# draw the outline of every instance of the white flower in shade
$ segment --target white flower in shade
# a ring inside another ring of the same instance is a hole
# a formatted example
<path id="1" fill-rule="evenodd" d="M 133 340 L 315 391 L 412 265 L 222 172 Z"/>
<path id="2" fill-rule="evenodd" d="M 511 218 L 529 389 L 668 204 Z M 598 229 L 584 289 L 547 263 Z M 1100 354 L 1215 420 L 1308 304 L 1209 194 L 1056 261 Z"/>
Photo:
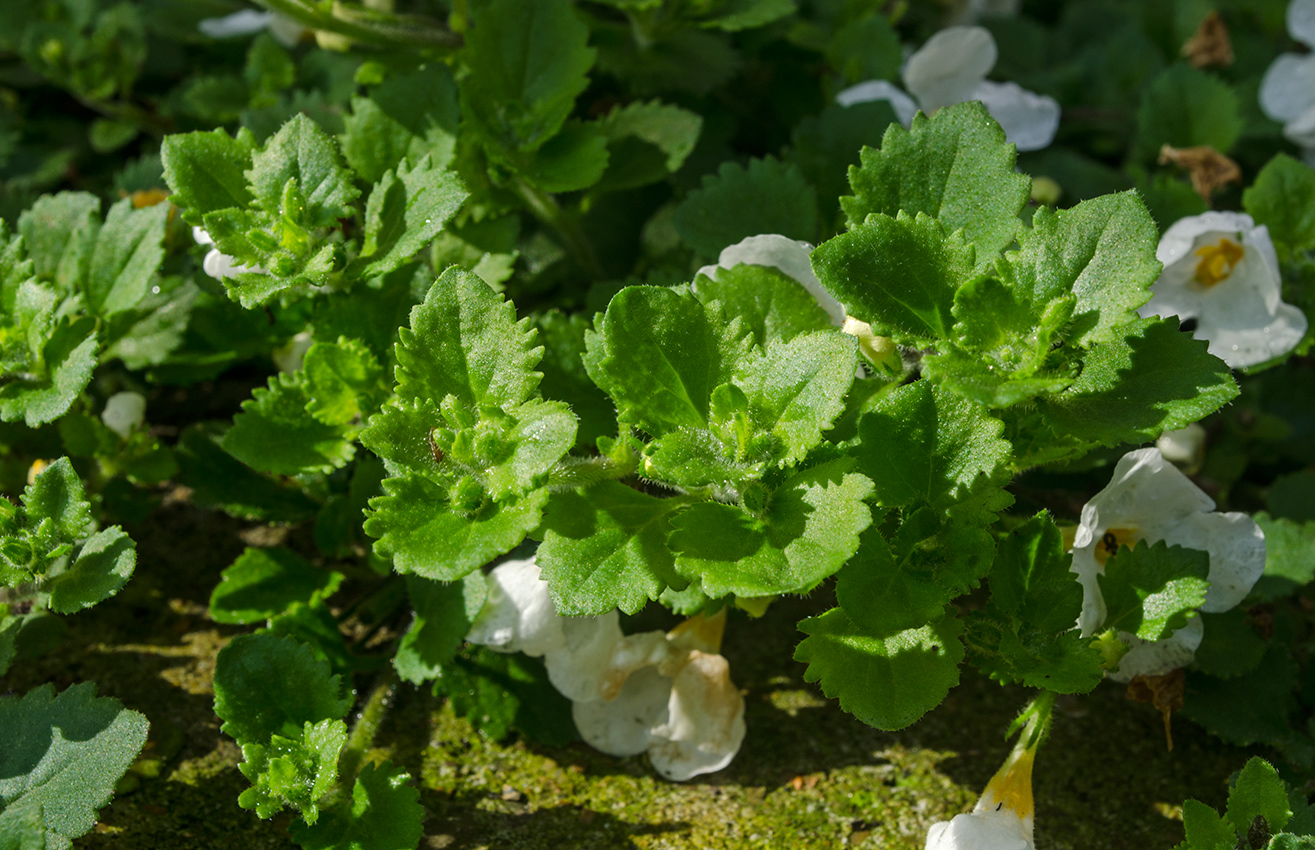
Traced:
<path id="1" fill-rule="evenodd" d="M 263 12 L 252 9 L 245 9 L 225 16 L 203 19 L 198 24 L 198 31 L 211 38 L 220 39 L 253 35 L 266 28 L 274 38 L 288 47 L 294 47 L 303 37 L 307 29 L 289 17 L 275 13 Z"/>
<path id="2" fill-rule="evenodd" d="M 1259 92 L 1259 100 L 1262 108 L 1269 117 L 1284 124 L 1284 133 L 1290 140 L 1308 150 L 1315 147 L 1315 53 L 1284 53 L 1273 62 L 1265 74 Z M 1294 39 L 1308 47 L 1315 48 L 1315 0 L 1294 0 L 1287 8 L 1287 24 L 1289 32 Z"/>
<path id="3" fill-rule="evenodd" d="M 311 332 L 303 331 L 295 335 L 283 345 L 273 351 L 271 356 L 276 366 L 281 372 L 290 373 L 298 371 L 302 368 L 306 354 L 313 343 L 313 338 Z"/>
<path id="4" fill-rule="evenodd" d="M 1032 775 L 1036 743 L 1029 726 L 1020 736 L 1019 742 L 996 774 L 990 781 L 971 813 L 960 814 L 950 820 L 933 824 L 929 830 L 925 850 L 1033 850 L 1034 810 Z M 1022 743 L 1030 739 L 1032 747 Z"/>
<path id="5" fill-rule="evenodd" d="M 1200 469 L 1204 459 L 1206 431 L 1200 424 L 1192 423 L 1184 428 L 1165 432 L 1157 439 L 1156 445 L 1163 457 L 1190 476 Z"/>
<path id="6" fill-rule="evenodd" d="M 1110 484 L 1084 505 L 1074 540 L 1072 569 L 1084 589 L 1083 607 L 1078 624 L 1084 637 L 1094 634 L 1106 618 L 1106 609 L 1098 581 L 1109 558 L 1123 545 L 1163 542 L 1209 552 L 1209 587 L 1201 611 L 1222 612 L 1241 603 L 1263 572 L 1265 561 L 1264 534 L 1246 513 L 1215 513 L 1215 502 L 1165 459 L 1156 447 L 1129 452 L 1116 464 Z M 1203 633 L 1199 618 L 1193 618 L 1188 625 L 1162 640 L 1144 641 L 1126 633 L 1118 636 L 1132 647 L 1109 677 L 1126 682 L 1137 675 L 1161 675 L 1190 663 Z"/>
<path id="7" fill-rule="evenodd" d="M 1303 311 L 1281 301 L 1281 283 L 1277 256 L 1266 226 L 1257 226 L 1248 214 L 1212 211 L 1179 220 L 1163 234 L 1156 255 L 1165 268 L 1153 286 L 1151 300 L 1138 310 L 1143 317 L 1175 315 L 1197 321 L 1192 335 L 1209 343 L 1209 351 L 1236 369 L 1260 364 L 1290 351 L 1301 341 L 1309 325 Z"/>
<path id="8" fill-rule="evenodd" d="M 533 559 L 506 561 L 494 568 L 486 577 L 487 591 L 486 600 L 466 639 L 502 653 L 520 652 L 537 657 L 566 645 L 566 638 L 562 625 L 564 619 L 558 615 L 548 591 L 548 584 L 540 579 L 540 570 Z"/>
<path id="9" fill-rule="evenodd" d="M 203 227 L 193 226 L 193 238 L 198 244 L 211 247 L 204 258 L 202 267 L 204 272 L 211 277 L 220 280 L 233 277 L 239 274 L 248 273 L 266 273 L 265 269 L 258 267 L 249 267 L 237 263 L 234 258 L 221 252 L 214 244 L 214 240 Z"/>
<path id="10" fill-rule="evenodd" d="M 125 439 L 143 423 L 146 406 L 146 399 L 136 392 L 127 391 L 116 393 L 108 398 L 101 416 L 103 422 L 109 429 Z"/>
<path id="11" fill-rule="evenodd" d="M 989 81 L 985 78 L 996 64 L 999 51 L 989 30 L 975 26 L 952 26 L 938 32 L 907 59 L 901 72 L 908 95 L 885 81 L 868 81 L 840 92 L 835 99 L 843 106 L 878 100 L 888 100 L 901 123 L 908 127 L 916 107 L 929 115 L 944 106 L 967 101 L 980 101 L 1004 130 L 1008 141 L 1014 143 L 1020 151 L 1038 150 L 1050 144 L 1058 128 L 1061 107 L 1053 98 L 1025 90 L 1016 84 Z"/>

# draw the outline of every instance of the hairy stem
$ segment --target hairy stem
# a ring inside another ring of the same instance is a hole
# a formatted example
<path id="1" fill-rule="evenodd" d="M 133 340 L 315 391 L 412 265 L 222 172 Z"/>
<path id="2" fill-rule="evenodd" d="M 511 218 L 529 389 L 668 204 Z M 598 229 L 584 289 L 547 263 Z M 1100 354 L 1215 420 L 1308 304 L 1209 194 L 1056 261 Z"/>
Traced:
<path id="1" fill-rule="evenodd" d="M 397 681 L 396 675 L 390 664 L 377 678 L 341 752 L 339 760 L 339 784 L 346 798 L 350 798 L 351 791 L 365 755 L 372 745 L 392 699 Z"/>

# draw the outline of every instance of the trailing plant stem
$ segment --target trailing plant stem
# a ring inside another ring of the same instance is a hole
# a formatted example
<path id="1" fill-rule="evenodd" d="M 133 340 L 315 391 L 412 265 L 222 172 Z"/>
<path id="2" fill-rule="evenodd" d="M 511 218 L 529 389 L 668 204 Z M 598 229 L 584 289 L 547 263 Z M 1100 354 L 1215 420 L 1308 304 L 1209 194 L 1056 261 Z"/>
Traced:
<path id="1" fill-rule="evenodd" d="M 392 667 L 388 666 L 378 676 L 340 754 L 339 765 L 339 788 L 348 799 L 365 755 L 371 747 L 391 701 L 397 681 L 396 674 Z"/>

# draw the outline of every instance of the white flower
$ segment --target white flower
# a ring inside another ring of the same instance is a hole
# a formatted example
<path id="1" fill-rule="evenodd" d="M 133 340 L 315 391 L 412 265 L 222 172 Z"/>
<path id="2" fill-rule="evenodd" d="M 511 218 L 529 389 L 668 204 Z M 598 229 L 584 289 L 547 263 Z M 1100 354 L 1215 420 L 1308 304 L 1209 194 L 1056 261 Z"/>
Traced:
<path id="1" fill-rule="evenodd" d="M 1072 569 L 1084 589 L 1083 609 L 1078 624 L 1084 637 L 1094 634 L 1106 618 L 1106 609 L 1097 578 L 1108 560 L 1122 545 L 1159 541 L 1209 552 L 1209 587 L 1201 611 L 1222 613 L 1241 602 L 1264 571 L 1265 539 L 1260 527 L 1246 514 L 1214 512 L 1215 502 L 1165 459 L 1156 447 L 1129 452 L 1116 464 L 1110 484 L 1084 505 L 1074 541 Z M 1130 634 L 1119 634 L 1131 647 L 1110 678 L 1126 682 L 1136 675 L 1160 675 L 1190 663 L 1203 634 L 1199 618 L 1192 618 L 1186 627 L 1159 641 L 1143 641 Z"/>
<path id="2" fill-rule="evenodd" d="M 272 352 L 272 358 L 276 366 L 281 372 L 290 373 L 296 372 L 302 368 L 306 354 L 313 343 L 312 334 L 306 330 L 295 335 L 282 346 Z"/>
<path id="3" fill-rule="evenodd" d="M 1156 445 L 1164 458 L 1190 475 L 1199 470 L 1204 459 L 1206 431 L 1200 424 L 1192 423 L 1184 428 L 1165 432 L 1157 439 Z"/>
<path id="4" fill-rule="evenodd" d="M 199 244 L 212 246 L 203 261 L 203 271 L 212 278 L 221 280 L 245 273 L 266 273 L 265 269 L 258 267 L 249 267 L 237 263 L 234 258 L 223 253 L 214 246 L 214 240 L 203 227 L 193 226 L 193 239 Z"/>
<path id="5" fill-rule="evenodd" d="M 252 35 L 264 29 L 268 29 L 272 36 L 287 47 L 294 47 L 304 36 L 306 29 L 292 19 L 276 13 L 262 12 L 251 9 L 245 9 L 225 16 L 203 19 L 198 24 L 198 30 L 207 37 L 219 39 Z"/>
<path id="6" fill-rule="evenodd" d="M 1138 310 L 1143 317 L 1175 315 L 1198 322 L 1192 335 L 1209 342 L 1209 351 L 1233 368 L 1244 368 L 1266 362 L 1295 348 L 1307 331 L 1307 319 L 1300 309 L 1281 301 L 1281 284 L 1277 256 L 1266 226 L 1257 226 L 1248 214 L 1212 211 L 1179 220 L 1165 232 L 1157 249 L 1157 257 L 1165 268 L 1153 286 L 1151 300 Z"/>
<path id="7" fill-rule="evenodd" d="M 103 423 L 111 430 L 125 439 L 143 423 L 146 404 L 145 398 L 136 392 L 127 391 L 116 393 L 108 398 L 101 416 Z"/>
<path id="8" fill-rule="evenodd" d="M 566 641 L 562 626 L 563 619 L 557 613 L 548 591 L 548 584 L 540 579 L 540 571 L 533 559 L 506 561 L 494 568 L 486 578 L 488 591 L 485 602 L 466 639 L 502 653 L 521 652 L 536 657 L 564 646 Z"/>
<path id="9" fill-rule="evenodd" d="M 1025 746 L 1023 742 L 1032 737 L 1030 728 L 1024 730 L 1017 745 L 988 785 L 971 813 L 957 815 L 952 820 L 933 824 L 929 830 L 925 850 L 1033 850 L 1034 805 L 1032 787 L 1032 774 L 1036 742 L 1032 739 L 1032 747 Z"/>
<path id="10" fill-rule="evenodd" d="M 1284 133 L 1293 142 L 1307 149 L 1315 148 L 1315 53 L 1284 53 L 1273 62 L 1264 76 L 1259 93 L 1260 106 L 1268 116 L 1285 124 Z M 1315 0 L 1293 0 L 1287 10 L 1287 27 L 1293 38 L 1309 47 L 1315 48 Z"/>
<path id="11" fill-rule="evenodd" d="M 867 81 L 840 92 L 835 99 L 843 106 L 878 100 L 888 100 L 900 123 L 908 126 L 917 107 L 929 115 L 944 106 L 967 101 L 980 101 L 1005 131 L 1007 140 L 1015 144 L 1020 151 L 1038 150 L 1050 144 L 1058 128 L 1060 105 L 1052 98 L 1025 90 L 1016 84 L 988 81 L 986 76 L 996 64 L 998 53 L 994 38 L 987 29 L 974 26 L 952 26 L 938 32 L 906 60 L 902 72 L 905 87 L 912 98 L 885 81 Z"/>

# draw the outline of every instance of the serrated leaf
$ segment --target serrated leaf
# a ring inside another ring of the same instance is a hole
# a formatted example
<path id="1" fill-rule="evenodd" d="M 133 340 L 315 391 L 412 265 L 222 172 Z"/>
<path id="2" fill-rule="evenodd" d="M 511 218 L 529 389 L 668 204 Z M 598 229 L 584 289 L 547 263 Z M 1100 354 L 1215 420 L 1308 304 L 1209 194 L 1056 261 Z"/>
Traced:
<path id="1" fill-rule="evenodd" d="M 1315 544 L 1315 520 L 1299 523 L 1279 517 L 1271 517 L 1268 513 L 1258 512 L 1253 518 L 1263 531 L 1265 538 L 1266 557 L 1264 574 L 1255 585 L 1253 591 L 1262 602 L 1269 602 L 1290 594 L 1298 587 L 1315 580 L 1315 559 L 1308 556 Z"/>
<path id="2" fill-rule="evenodd" d="M 1156 157 L 1164 144 L 1179 148 L 1207 145 L 1222 154 L 1227 154 L 1237 141 L 1245 127 L 1238 96 L 1231 86 L 1212 74 L 1181 62 L 1160 74 L 1145 90 L 1138 113 L 1137 150 L 1144 159 Z"/>
<path id="3" fill-rule="evenodd" d="M 550 499 L 543 515 L 544 537 L 535 557 L 558 610 L 563 616 L 601 615 L 617 607 L 629 615 L 638 611 L 650 600 L 656 600 L 668 586 L 682 587 L 687 583 L 675 570 L 673 554 L 665 543 L 671 530 L 671 517 L 689 502 L 682 499 L 659 499 L 615 482 L 606 481 L 580 491 L 557 492 Z"/>
<path id="4" fill-rule="evenodd" d="M 355 779 L 350 799 L 327 811 L 312 826 L 295 822 L 288 828 L 295 841 L 304 850 L 414 850 L 423 835 L 424 808 L 420 805 L 418 792 L 410 783 L 410 776 L 386 761 L 379 765 L 367 764 Z"/>
<path id="5" fill-rule="evenodd" d="M 27 521 L 39 535 L 54 540 L 69 542 L 81 539 L 94 527 L 89 504 L 81 481 L 68 458 L 60 458 L 40 471 L 25 489 L 22 501 Z"/>
<path id="6" fill-rule="evenodd" d="M 960 638 L 963 626 L 952 616 L 926 626 L 879 638 L 865 634 L 839 609 L 833 609 L 822 615 L 802 621 L 798 627 L 808 636 L 796 647 L 795 660 L 808 664 L 804 681 L 819 682 L 826 697 L 838 699 L 841 707 L 869 725 L 889 731 L 905 728 L 937 705 L 959 681 L 958 666 L 965 654 Z"/>
<path id="7" fill-rule="evenodd" d="M 373 189 L 366 205 L 364 239 L 359 260 L 363 264 L 356 273 L 366 278 L 378 277 L 399 267 L 435 238 L 469 194 L 455 173 L 434 167 L 428 157 L 423 157 L 415 166 L 408 168 L 406 163 L 399 164 L 395 172 L 387 171 Z"/>
<path id="8" fill-rule="evenodd" d="M 1123 547 L 1107 561 L 1098 581 L 1107 612 L 1102 628 L 1131 633 L 1145 640 L 1158 640 L 1185 626 L 1187 621 L 1204 602 L 1209 583 L 1206 579 L 1209 569 L 1209 554 L 1203 551 L 1168 545 L 1162 541 L 1153 545 L 1141 542 L 1134 548 Z"/>
<path id="9" fill-rule="evenodd" d="M 1286 251 L 1299 251 L 1315 247 L 1315 169 L 1281 152 L 1268 162 L 1256 176 L 1254 183 L 1242 194 L 1243 206 L 1258 224 L 1266 226 L 1272 239 Z"/>
<path id="10" fill-rule="evenodd" d="M 432 62 L 412 73 L 390 76 L 381 84 L 371 90 L 368 97 L 352 96 L 350 113 L 344 117 L 345 130 L 340 140 L 347 163 L 366 181 L 376 182 L 406 158 L 415 163 L 428 154 L 435 168 L 446 168 L 453 159 L 460 113 L 456 85 L 447 66 L 440 62 Z"/>
<path id="11" fill-rule="evenodd" d="M 200 225 L 206 213 L 229 208 L 247 208 L 252 201 L 245 172 L 251 167 L 253 141 L 249 133 L 239 133 L 236 140 L 221 129 L 210 132 L 197 132 L 167 136 L 160 147 L 165 179 L 172 193 L 171 201 L 181 209 L 184 220 L 193 225 Z"/>
<path id="12" fill-rule="evenodd" d="M 733 162 L 724 162 L 716 175 L 705 175 L 701 187 L 691 192 L 675 210 L 674 224 L 682 238 L 701 255 L 715 258 L 722 249 L 750 236 L 762 234 L 778 234 L 801 240 L 815 240 L 819 226 L 816 194 L 797 166 L 769 158 L 750 160 L 747 168 Z"/>
<path id="13" fill-rule="evenodd" d="M 242 792 L 237 799 L 240 807 L 254 810 L 262 818 L 270 818 L 286 805 L 297 809 L 308 824 L 318 821 L 319 809 L 316 802 L 332 789 L 336 780 L 339 754 L 347 739 L 346 724 L 340 719 L 325 719 L 316 723 L 306 722 L 300 734 L 294 740 L 275 734 L 268 744 L 247 743 L 243 745 L 244 762 L 238 768 L 252 783 L 252 787 Z"/>
<path id="14" fill-rule="evenodd" d="M 1011 455 L 1011 445 L 1000 437 L 1004 424 L 988 415 L 980 406 L 935 387 L 925 380 L 900 387 L 877 398 L 859 423 L 860 444 L 855 450 L 859 470 L 874 481 L 876 502 L 887 507 L 905 507 L 921 502 L 943 510 L 954 510 L 984 518 L 1008 505 L 1010 499 L 990 481 Z"/>
<path id="15" fill-rule="evenodd" d="M 805 332 L 832 328 L 830 317 L 813 296 L 797 281 L 774 268 L 742 263 L 727 269 L 718 267 L 715 278 L 699 276 L 691 289 L 704 304 L 719 303 L 723 314 L 728 318 L 740 320 L 758 346 L 764 346 L 774 341 L 788 341 Z"/>
<path id="16" fill-rule="evenodd" d="M 1205 804 L 1193 799 L 1184 801 L 1182 813 L 1187 843 L 1189 850 L 1236 850 L 1237 835 L 1233 828 L 1213 809 Z"/>
<path id="17" fill-rule="evenodd" d="M 253 743 L 266 745 L 274 735 L 299 740 L 305 724 L 342 718 L 351 706 L 350 700 L 342 699 L 339 678 L 330 674 L 328 664 L 318 659 L 309 647 L 291 638 L 258 633 L 253 635 L 238 635 L 221 650 L 216 659 L 214 681 L 216 714 L 225 721 L 221 731 L 237 740 L 239 744 Z M 271 682 L 280 683 L 277 688 L 268 687 Z"/>
<path id="18" fill-rule="evenodd" d="M 255 623 L 281 614 L 297 602 L 310 604 L 327 598 L 335 592 L 344 577 L 339 572 L 317 568 L 291 550 L 284 548 L 249 548 L 223 571 L 220 583 L 213 589 L 209 603 L 209 616 L 217 622 L 231 624 Z"/>
<path id="19" fill-rule="evenodd" d="M 1267 648 L 1267 642 L 1258 634 L 1256 625 L 1243 609 L 1233 609 L 1222 613 L 1201 613 L 1204 629 L 1204 636 L 1195 653 L 1193 668 L 1218 678 L 1232 678 L 1253 671 L 1261 661 Z"/>
<path id="20" fill-rule="evenodd" d="M 1048 634 L 1033 630 L 1017 631 L 1009 624 L 1001 623 L 976 611 L 967 621 L 968 631 L 965 641 L 974 664 L 982 671 L 1001 684 L 1019 683 L 1026 686 L 1063 694 L 1087 693 L 1097 687 L 1104 679 L 1103 656 L 1090 638 L 1083 638 L 1076 629 L 1057 634 Z"/>
<path id="21" fill-rule="evenodd" d="M 313 416 L 307 409 L 312 400 L 305 371 L 279 373 L 270 377 L 267 388 L 254 390 L 251 400 L 246 401 L 222 441 L 223 448 L 239 460 L 257 470 L 278 474 L 293 475 L 309 472 L 327 472 L 346 464 L 355 455 L 350 426 L 329 425 Z"/>
<path id="22" fill-rule="evenodd" d="M 1207 352 L 1207 344 L 1179 331 L 1177 317 L 1136 320 L 1122 327 L 1123 340 L 1113 331 L 1111 340 L 1096 344 L 1087 355 L 1080 376 L 1061 394 L 1037 399 L 1044 416 L 1058 432 L 1111 447 L 1124 442 L 1134 443 L 1156 438 L 1161 432 L 1181 428 L 1206 416 L 1236 397 L 1238 390 L 1225 363 Z"/>
<path id="23" fill-rule="evenodd" d="M 974 250 L 959 233 L 950 234 L 939 222 L 921 213 L 916 216 L 901 212 L 897 218 L 876 214 L 823 244 L 812 253 L 813 266 L 823 286 L 846 306 L 847 313 L 870 324 L 876 333 L 892 336 L 897 342 L 919 345 L 950 338 L 954 320 L 952 313 L 956 291 L 974 275 Z"/>
<path id="24" fill-rule="evenodd" d="M 797 472 L 774 489 L 760 518 L 740 507 L 712 502 L 696 504 L 672 518 L 668 545 L 676 555 L 676 571 L 689 579 L 701 579 L 703 591 L 713 598 L 731 593 L 752 597 L 807 590 L 842 567 L 859 547 L 859 534 L 871 524 L 871 512 L 862 501 L 871 495 L 871 483 L 866 477 L 850 472 L 852 462 L 844 458 Z"/>
<path id="25" fill-rule="evenodd" d="M 1070 569 L 1072 559 L 1064 550 L 1062 535 L 1048 514 L 1043 510 L 1000 540 L 990 575 L 991 609 L 1016 620 L 1025 627 L 1049 634 L 1067 631 L 1077 622 L 1082 607 L 1083 591 Z"/>
<path id="26" fill-rule="evenodd" d="M 395 396 L 386 402 L 359 436 L 363 444 L 382 459 L 390 474 L 399 475 L 407 471 L 423 470 L 436 471 L 440 468 L 435 455 L 431 432 L 443 422 L 436 402 L 424 398 L 404 400 Z"/>
<path id="27" fill-rule="evenodd" d="M 514 307 L 473 274 L 455 267 L 447 269 L 429 290 L 424 302 L 411 310 L 410 327 L 401 329 L 397 350 L 397 393 L 402 399 L 428 398 L 438 402 L 450 394 L 466 407 L 511 407 L 527 400 L 535 390 L 541 377 L 534 369 L 542 355 L 542 348 L 533 347 L 534 335 L 527 322 L 516 322 Z"/>
<path id="28" fill-rule="evenodd" d="M 131 198 L 125 198 L 112 206 L 99 233 L 92 253 L 85 287 L 88 307 L 95 313 L 107 317 L 135 307 L 149 291 L 152 280 L 164 256 L 163 240 L 169 208 L 168 203 L 135 210 Z"/>
<path id="29" fill-rule="evenodd" d="M 1243 834 L 1248 833 L 1255 818 L 1263 818 L 1270 833 L 1281 832 L 1293 814 L 1288 803 L 1287 787 L 1273 766 L 1259 757 L 1253 756 L 1241 770 L 1230 792 L 1225 817 L 1235 830 Z"/>
<path id="30" fill-rule="evenodd" d="M 593 63 L 596 52 L 586 46 L 589 30 L 576 16 L 571 3 L 561 0 L 527 3 L 516 0 L 486 0 L 472 6 L 473 27 L 466 33 L 464 59 L 470 72 L 462 81 L 462 108 L 495 147 L 510 151 L 534 151 L 558 133 L 588 81 L 586 74 Z"/>
<path id="31" fill-rule="evenodd" d="M 338 427 L 355 425 L 373 413 L 385 392 L 382 383 L 385 369 L 364 344 L 355 340 L 339 339 L 338 343 L 315 343 L 307 351 L 303 361 L 306 390 L 309 399 L 305 410 L 319 422 Z"/>
<path id="32" fill-rule="evenodd" d="M 545 398 L 568 403 L 578 421 L 576 447 L 588 449 L 595 447 L 598 437 L 614 435 L 617 431 L 615 405 L 590 379 L 584 365 L 585 335 L 591 323 L 579 314 L 568 315 L 552 310 L 532 317 L 544 349 L 543 360 L 537 365 L 543 375 L 539 388 Z"/>
<path id="33" fill-rule="evenodd" d="M 481 483 L 495 500 L 502 500 L 545 484 L 547 475 L 558 461 L 563 458 L 575 442 L 576 424 L 568 406 L 560 402 L 532 399 L 510 411 L 515 422 L 498 434 L 503 445 L 497 453 L 481 454 L 477 436 L 475 462 L 470 464 Z"/>
<path id="34" fill-rule="evenodd" d="M 217 508 L 235 517 L 273 522 L 294 522 L 313 517 L 318 505 L 299 490 L 283 487 L 256 472 L 222 449 L 203 426 L 195 425 L 184 429 L 179 441 L 176 454 L 180 470 L 178 481 L 192 490 L 192 502 L 200 507 Z"/>
<path id="35" fill-rule="evenodd" d="M 135 542 L 117 526 L 111 526 L 87 538 L 70 566 L 42 587 L 50 595 L 49 608 L 57 613 L 70 614 L 91 606 L 117 593 L 132 575 L 136 564 Z"/>
<path id="36" fill-rule="evenodd" d="M 383 481 L 384 495 L 370 500 L 371 513 L 364 526 L 366 533 L 376 538 L 375 549 L 381 556 L 392 557 L 396 571 L 443 581 L 455 580 L 514 548 L 539 524 L 549 493 L 544 489 L 535 490 L 515 501 L 499 503 L 488 500 L 474 511 L 457 513 L 447 505 L 448 493 L 440 484 L 424 474 L 406 473 Z"/>
<path id="37" fill-rule="evenodd" d="M 38 378 L 34 376 L 11 381 L 0 387 L 0 420 L 9 422 L 21 419 L 31 429 L 56 420 L 65 413 L 90 382 L 97 360 L 97 334 L 89 319 L 80 322 L 59 326 L 42 349 L 48 375 Z"/>
<path id="38" fill-rule="evenodd" d="M 400 641 L 392 663 L 401 679 L 416 684 L 441 676 L 445 666 L 450 665 L 458 649 L 469 632 L 487 597 L 487 586 L 482 573 L 472 572 L 459 582 L 446 583 L 429 580 L 416 575 L 406 575 L 407 592 L 414 612 L 414 619 Z"/>
<path id="39" fill-rule="evenodd" d="M 873 213 L 894 217 L 902 211 L 912 216 L 922 213 L 939 220 L 949 232 L 962 228 L 967 241 L 976 248 L 978 260 L 987 260 L 1011 241 L 1020 226 L 1018 217 L 1029 197 L 1030 179 L 1015 172 L 1015 148 L 1005 142 L 1005 134 L 980 103 L 970 102 L 943 107 L 930 117 L 916 115 L 909 131 L 893 124 L 887 129 L 880 150 L 863 148 L 860 167 L 850 169 L 850 183 L 855 194 L 839 200 L 851 228 L 863 223 Z"/>
<path id="40" fill-rule="evenodd" d="M 100 225 L 100 200 L 93 195 L 83 192 L 64 192 L 40 198 L 18 218 L 18 230 L 39 277 L 54 281 L 63 292 L 71 294 L 83 280 Z"/>
<path id="41" fill-rule="evenodd" d="M 1299 670 L 1290 648 L 1279 643 L 1271 643 L 1260 664 L 1250 672 L 1232 679 L 1221 679 L 1189 671 L 1183 715 L 1229 743 L 1246 746 L 1258 743 L 1276 747 L 1294 764 L 1308 764 L 1315 755 L 1308 729 L 1309 711 L 1303 708 L 1296 695 L 1299 681 Z M 1237 711 L 1240 704 L 1247 705 L 1247 711 Z"/>
<path id="42" fill-rule="evenodd" d="M 338 219 L 352 216 L 352 203 L 359 194 L 350 172 L 340 163 L 340 153 L 336 142 L 308 116 L 298 112 L 252 157 L 250 169 L 246 173 L 255 206 L 273 214 L 282 214 L 285 189 L 291 181 L 298 187 L 304 206 L 299 212 L 299 221 L 311 227 L 332 227 Z"/>
<path id="43" fill-rule="evenodd" d="M 72 686 L 57 695 L 53 685 L 45 684 L 21 696 L 0 696 L 0 727 L 5 730 L 6 745 L 0 748 L 0 805 L 5 815 L 14 810 L 27 810 L 26 823 L 36 820 L 36 811 L 44 828 L 44 846 L 69 847 L 69 840 L 87 833 L 96 823 L 96 812 L 109 801 L 115 785 L 144 746 L 150 724 L 143 715 L 126 709 L 115 699 L 95 696 L 95 685 L 86 683 Z"/>
<path id="44" fill-rule="evenodd" d="M 744 350 L 732 331 L 714 324 L 715 316 L 694 297 L 658 287 L 626 287 L 613 298 L 596 331 L 586 335 L 585 365 L 593 382 L 609 394 L 617 406 L 619 418 L 638 425 L 655 437 L 681 427 L 704 428 L 712 390 L 729 380 Z"/>

